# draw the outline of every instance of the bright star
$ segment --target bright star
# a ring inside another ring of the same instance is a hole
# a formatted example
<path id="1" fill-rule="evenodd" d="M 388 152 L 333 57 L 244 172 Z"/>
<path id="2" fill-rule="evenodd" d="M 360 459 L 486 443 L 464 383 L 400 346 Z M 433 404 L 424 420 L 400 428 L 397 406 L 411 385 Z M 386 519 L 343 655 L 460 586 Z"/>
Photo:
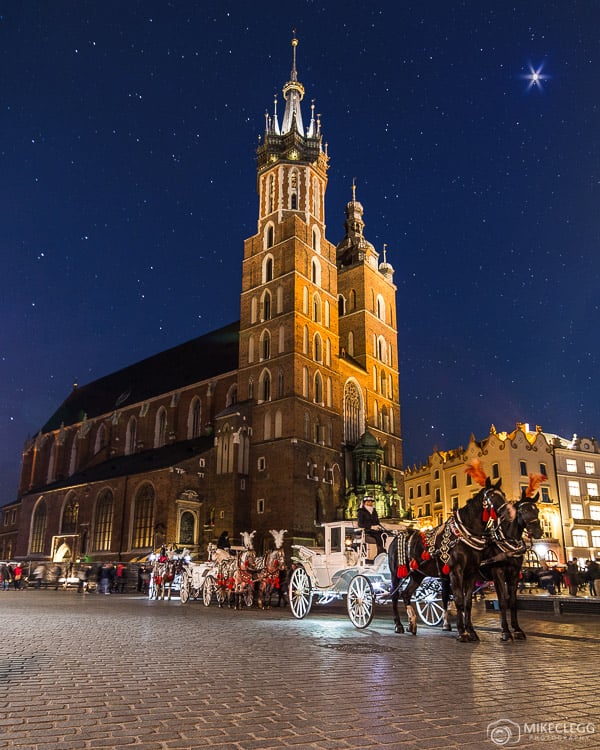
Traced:
<path id="1" fill-rule="evenodd" d="M 522 76 L 524 79 L 529 81 L 527 88 L 528 91 L 535 87 L 536 87 L 542 90 L 542 81 L 546 80 L 551 77 L 542 73 L 542 71 L 545 63 L 541 63 L 537 69 L 533 67 L 533 65 L 529 64 L 529 73 Z"/>

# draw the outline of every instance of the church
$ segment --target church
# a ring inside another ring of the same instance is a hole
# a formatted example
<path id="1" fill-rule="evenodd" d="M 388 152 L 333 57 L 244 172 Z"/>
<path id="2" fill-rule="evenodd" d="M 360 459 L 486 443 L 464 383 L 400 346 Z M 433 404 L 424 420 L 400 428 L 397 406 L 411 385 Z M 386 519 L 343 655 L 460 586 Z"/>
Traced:
<path id="1" fill-rule="evenodd" d="M 380 518 L 395 519 L 404 516 L 395 270 L 365 237 L 364 211 L 353 185 L 345 211 L 345 233 L 336 246 L 325 237 L 325 205 L 329 159 L 314 105 L 303 111 L 304 88 L 297 75 L 297 39 L 293 38 L 291 76 L 283 86 L 284 114 L 268 113 L 257 151 L 258 232 L 244 241 L 239 320 L 73 390 L 24 450 L 19 490 L 20 518 L 13 557 L 37 560 L 136 561 L 166 543 L 189 548 L 194 555 L 205 557 L 207 544 L 227 529 L 234 544 L 239 544 L 240 532 L 256 530 L 255 548 L 262 549 L 270 542 L 269 529 L 286 529 L 286 544 L 316 545 L 321 541 L 321 522 L 354 517 L 363 495 L 373 495 Z"/>

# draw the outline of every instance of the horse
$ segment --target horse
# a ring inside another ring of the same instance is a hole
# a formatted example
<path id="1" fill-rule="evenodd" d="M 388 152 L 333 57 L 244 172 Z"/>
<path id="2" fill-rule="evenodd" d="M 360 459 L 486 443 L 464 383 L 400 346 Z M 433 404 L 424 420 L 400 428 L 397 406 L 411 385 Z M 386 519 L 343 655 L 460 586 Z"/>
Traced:
<path id="1" fill-rule="evenodd" d="M 528 487 L 523 489 L 521 499 L 516 503 L 507 504 L 506 508 L 502 508 L 499 515 L 500 523 L 496 531 L 496 536 L 484 552 L 482 563 L 482 572 L 493 579 L 498 599 L 502 627 L 501 641 L 523 640 L 527 637 L 520 627 L 517 614 L 517 593 L 524 556 L 527 546 L 523 538 L 525 531 L 530 539 L 543 537 L 543 531 L 539 518 L 539 509 L 537 505 L 539 493 L 532 496 L 540 483 L 547 478 L 543 475 L 531 475 Z M 508 625 L 507 610 L 510 611 L 510 625 L 512 633 Z"/>
<path id="2" fill-rule="evenodd" d="M 285 554 L 283 548 L 283 540 L 286 530 L 270 530 L 275 542 L 275 549 L 257 560 L 256 566 L 258 570 L 258 607 L 264 609 L 269 609 L 271 606 L 271 597 L 274 589 L 278 588 L 280 583 L 280 572 L 285 569 Z"/>
<path id="3" fill-rule="evenodd" d="M 176 576 L 182 573 L 185 562 L 184 556 L 176 555 L 174 548 L 167 549 L 163 547 L 158 557 L 154 563 L 151 574 L 151 585 L 149 591 L 149 598 L 159 600 L 164 600 L 168 588 L 168 593 L 167 600 L 171 601 L 173 583 Z"/>
<path id="4" fill-rule="evenodd" d="M 410 600 L 425 577 L 440 577 L 442 584 L 442 605 L 444 610 L 443 629 L 449 631 L 448 607 L 451 590 L 454 597 L 457 613 L 458 641 L 463 642 L 479 640 L 471 621 L 472 600 L 476 575 L 479 569 L 483 550 L 487 543 L 490 529 L 497 523 L 497 511 L 507 501 L 501 487 L 501 479 L 494 483 L 482 473 L 479 463 L 474 463 L 465 470 L 477 479 L 483 488 L 461 508 L 456 510 L 448 520 L 428 533 L 417 530 L 401 533 L 392 540 L 388 549 L 388 561 L 391 575 L 393 615 L 396 633 L 405 633 L 398 612 L 398 601 L 401 596 L 406 606 L 409 619 L 408 632 L 416 634 L 416 611 Z"/>
<path id="5" fill-rule="evenodd" d="M 253 539 L 256 532 L 242 532 L 242 538 L 245 549 L 237 555 L 237 562 L 233 574 L 233 581 L 232 592 L 234 600 L 234 608 L 237 610 L 242 608 L 242 602 L 245 602 L 247 606 L 252 606 L 257 571 L 256 562 L 256 555 L 253 545 Z"/>

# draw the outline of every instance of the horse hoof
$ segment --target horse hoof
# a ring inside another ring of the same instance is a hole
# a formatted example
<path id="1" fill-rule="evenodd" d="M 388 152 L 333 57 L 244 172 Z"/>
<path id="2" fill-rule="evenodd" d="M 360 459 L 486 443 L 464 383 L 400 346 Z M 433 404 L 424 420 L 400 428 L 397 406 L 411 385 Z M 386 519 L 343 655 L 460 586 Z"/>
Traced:
<path id="1" fill-rule="evenodd" d="M 403 634 L 405 631 L 404 632 L 404 628 L 401 624 L 397 624 L 395 627 L 395 632 L 399 634 Z"/>
<path id="2" fill-rule="evenodd" d="M 452 630 L 452 626 L 449 624 L 445 624 L 442 626 L 442 630 L 447 632 L 451 632 Z"/>
<path id="3" fill-rule="evenodd" d="M 457 637 L 457 641 L 462 643 L 466 643 L 470 640 L 467 634 L 459 634 Z"/>
<path id="4" fill-rule="evenodd" d="M 501 636 L 501 641 L 504 642 L 509 642 L 513 640 L 512 636 L 511 634 L 507 632 L 503 632 Z"/>
<path id="5" fill-rule="evenodd" d="M 480 640 L 478 636 L 475 632 L 472 632 L 468 634 L 468 640 L 471 642 L 477 642 Z"/>
<path id="6" fill-rule="evenodd" d="M 516 630 L 515 632 L 514 630 L 513 636 L 515 640 L 526 640 L 526 635 L 524 632 L 520 630 Z"/>

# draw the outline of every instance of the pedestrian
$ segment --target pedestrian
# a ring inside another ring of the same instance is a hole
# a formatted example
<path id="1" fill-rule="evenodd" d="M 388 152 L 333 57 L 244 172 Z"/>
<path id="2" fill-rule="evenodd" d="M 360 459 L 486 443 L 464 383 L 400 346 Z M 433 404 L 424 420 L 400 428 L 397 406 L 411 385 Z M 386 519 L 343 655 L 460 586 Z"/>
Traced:
<path id="1" fill-rule="evenodd" d="M 35 580 L 35 588 L 40 590 L 46 571 L 45 566 L 41 563 L 36 566 L 33 573 Z"/>
<path id="2" fill-rule="evenodd" d="M 21 583 L 23 575 L 23 569 L 20 563 L 17 562 L 13 569 L 13 584 L 15 590 L 21 590 Z"/>
<path id="3" fill-rule="evenodd" d="M 594 560 L 586 560 L 586 582 L 588 583 L 589 591 L 590 596 L 596 596 L 597 594 L 595 581 L 600 577 L 600 565 Z"/>
<path id="4" fill-rule="evenodd" d="M 127 576 L 127 567 L 124 563 L 119 563 L 116 568 L 115 579 L 115 583 L 114 588 L 116 593 L 125 593 L 125 588 Z"/>
<path id="5" fill-rule="evenodd" d="M 111 563 L 106 562 L 101 567 L 99 575 L 99 592 L 108 595 L 111 593 L 112 586 L 114 578 L 114 569 Z"/>
<path id="6" fill-rule="evenodd" d="M 226 530 L 221 533 L 216 545 L 217 549 L 221 549 L 230 552 L 231 544 L 229 538 L 229 534 L 227 530 Z"/>
<path id="7" fill-rule="evenodd" d="M 566 570 L 567 583 L 569 591 L 570 596 L 577 596 L 578 584 L 578 578 L 579 570 L 577 558 L 574 557 L 572 560 L 567 563 Z"/>
<path id="8" fill-rule="evenodd" d="M 563 581 L 563 577 L 562 573 L 556 565 L 551 568 L 554 584 L 557 594 L 561 595 L 561 589 Z"/>

